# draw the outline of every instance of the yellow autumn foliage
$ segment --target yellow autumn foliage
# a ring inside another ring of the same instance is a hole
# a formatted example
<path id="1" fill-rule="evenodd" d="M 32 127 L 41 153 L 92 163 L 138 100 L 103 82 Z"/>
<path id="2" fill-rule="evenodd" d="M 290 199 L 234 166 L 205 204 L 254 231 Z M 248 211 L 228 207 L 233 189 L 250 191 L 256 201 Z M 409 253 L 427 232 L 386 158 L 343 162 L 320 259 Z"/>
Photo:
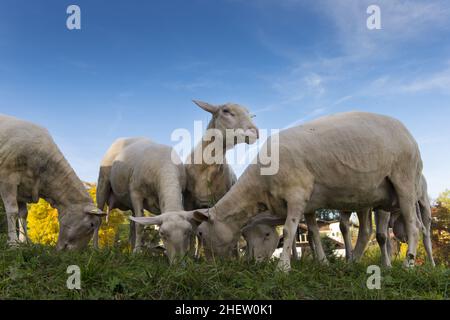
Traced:
<path id="1" fill-rule="evenodd" d="M 37 243 L 47 245 L 56 245 L 58 237 L 59 231 L 58 213 L 56 209 L 52 208 L 49 203 L 42 199 L 41 198 L 37 204 L 33 204 L 28 207 L 28 235 L 30 239 L 33 243 Z"/>
<path id="2" fill-rule="evenodd" d="M 32 242 L 47 245 L 56 245 L 59 232 L 59 226 L 57 209 L 52 208 L 45 200 L 40 199 L 38 203 L 29 206 L 28 223 L 28 233 L 29 237 Z M 116 237 L 119 231 L 119 226 L 127 221 L 124 216 L 119 210 L 113 210 L 107 224 L 104 217 L 99 233 L 99 244 L 101 248 L 106 247 L 112 247 L 115 243 Z M 94 184 L 88 191 L 90 195 L 95 201 L 96 187 Z"/>
<path id="3" fill-rule="evenodd" d="M 106 218 L 103 218 L 102 226 L 99 231 L 99 245 L 101 248 L 106 247 L 113 247 L 116 241 L 116 237 L 118 234 L 120 225 L 125 223 L 127 221 L 124 215 L 118 210 L 112 210 L 108 219 L 108 223 L 106 223 Z M 91 196 L 96 203 L 96 186 L 92 186 L 88 191 Z"/>

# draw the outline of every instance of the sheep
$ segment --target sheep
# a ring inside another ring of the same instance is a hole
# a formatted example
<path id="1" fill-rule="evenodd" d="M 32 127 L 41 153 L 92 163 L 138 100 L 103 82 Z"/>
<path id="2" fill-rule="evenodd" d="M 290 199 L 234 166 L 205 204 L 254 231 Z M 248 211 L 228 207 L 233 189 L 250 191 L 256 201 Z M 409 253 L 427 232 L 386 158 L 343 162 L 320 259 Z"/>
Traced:
<path id="1" fill-rule="evenodd" d="M 403 242 L 407 242 L 407 236 L 405 230 L 405 223 L 398 209 L 392 213 L 380 209 L 375 211 L 376 235 L 381 251 L 382 266 L 391 267 L 390 257 L 389 226 L 393 227 L 395 237 Z M 358 213 L 360 224 L 357 243 L 354 252 L 352 252 L 352 246 L 349 231 L 349 224 L 350 212 L 341 212 L 341 230 L 346 241 L 346 256 L 348 260 L 356 261 L 360 260 L 368 244 L 372 230 L 372 209 L 366 209 Z M 420 181 L 418 192 L 418 200 L 416 204 L 416 209 L 417 217 L 416 224 L 418 229 L 423 231 L 423 241 L 427 256 L 432 266 L 435 266 L 432 250 L 431 235 L 431 219 L 430 201 L 428 197 L 428 192 L 427 183 L 425 178 L 422 174 Z"/>
<path id="2" fill-rule="evenodd" d="M 131 244 L 134 252 L 138 252 L 143 248 L 142 233 L 142 224 L 143 210 L 145 209 L 154 213 L 162 213 L 183 210 L 183 193 L 186 183 L 186 178 L 184 166 L 171 147 L 156 143 L 146 138 L 124 138 L 116 140 L 106 154 L 102 162 L 99 175 L 97 197 L 100 208 L 107 204 L 108 209 L 132 210 L 134 217 L 130 219 L 138 224 L 131 226 L 130 231 Z M 184 240 L 185 235 L 191 236 L 195 222 L 189 214 L 177 214 L 169 215 L 163 214 L 156 217 L 145 218 L 146 224 L 160 225 L 160 234 L 168 255 L 170 262 L 174 262 L 178 255 L 184 255 L 190 246 L 189 239 Z M 170 230 L 173 224 L 177 224 L 177 230 L 166 234 L 166 229 Z"/>
<path id="3" fill-rule="evenodd" d="M 279 241 L 276 226 L 283 223 L 269 213 L 255 216 L 242 231 L 247 244 L 247 256 L 257 261 L 266 260 L 272 256 L 277 247 Z M 402 242 L 407 242 L 407 238 L 405 232 L 404 222 L 398 210 L 392 213 L 382 210 L 376 210 L 375 214 L 376 230 L 376 237 L 380 247 L 381 255 L 382 265 L 386 267 L 391 267 L 391 250 L 389 238 L 389 226 L 393 228 L 394 234 L 397 239 Z M 352 244 L 350 231 L 350 221 L 351 211 L 345 211 L 341 212 L 340 228 L 344 239 L 346 251 L 346 260 L 359 262 L 366 249 L 372 233 L 372 209 L 367 209 L 358 212 L 359 222 L 359 230 L 357 243 L 354 252 L 352 249 Z M 425 177 L 422 176 L 421 184 L 422 188 L 417 205 L 417 227 L 423 231 L 423 240 L 426 253 L 430 263 L 434 268 L 435 264 L 432 252 L 431 233 L 431 213 Z M 310 246 L 314 253 L 315 248 L 314 244 L 311 240 Z"/>
<path id="4" fill-rule="evenodd" d="M 278 246 L 280 239 L 275 226 L 284 224 L 284 220 L 271 214 L 270 212 L 262 212 L 254 217 L 242 228 L 241 233 L 242 236 L 246 242 L 246 248 L 245 255 L 248 260 L 254 260 L 258 262 L 270 259 Z M 200 245 L 199 249 L 203 248 L 206 259 L 212 259 L 214 255 L 208 242 L 209 237 L 209 229 L 206 224 L 200 224 L 197 231 L 198 237 L 200 241 Z M 239 243 L 227 253 L 227 257 L 239 257 Z"/>
<path id="5" fill-rule="evenodd" d="M 237 143 L 244 142 L 250 144 L 255 143 L 259 136 L 259 131 L 251 119 L 251 115 L 246 108 L 234 103 L 228 103 L 223 105 L 217 106 L 205 102 L 193 100 L 193 102 L 204 110 L 212 114 L 213 117 L 208 126 L 208 130 L 199 144 L 187 158 L 185 162 L 186 176 L 186 188 L 183 193 L 185 210 L 190 210 L 208 207 L 212 204 L 221 199 L 237 180 L 236 176 L 232 168 L 228 165 L 225 157 L 227 150 L 233 148 Z M 205 152 L 212 142 L 209 135 L 212 133 L 220 133 L 220 137 L 223 141 L 221 144 L 223 148 L 220 154 L 215 154 L 214 162 L 210 162 L 205 159 Z M 233 130 L 236 137 L 230 140 L 226 140 L 227 134 L 227 130 Z M 147 225 L 157 221 L 156 219 L 148 220 L 142 219 L 141 221 Z M 198 250 L 199 253 L 202 241 L 199 236 L 199 246 Z M 191 238 L 191 245 L 195 242 Z M 200 162 L 195 161 L 200 158 Z"/>
<path id="6" fill-rule="evenodd" d="M 49 202 L 51 206 L 58 210 L 60 230 L 57 245 L 57 250 L 70 249 L 80 249 L 87 246 L 95 230 L 99 228 L 104 213 L 97 208 L 83 185 L 55 143 L 47 130 L 35 124 L 5 115 L 0 115 L 0 194 L 5 206 L 8 223 L 8 243 L 14 246 L 21 240 L 27 240 L 27 203 L 37 203 L 41 197 Z M 23 235 L 18 238 L 17 229 L 17 221 L 19 217 Z"/>
<path id="7" fill-rule="evenodd" d="M 278 218 L 270 213 L 266 212 L 258 215 L 251 219 L 241 231 L 242 235 L 246 241 L 246 256 L 248 260 L 254 260 L 257 262 L 268 260 L 272 257 L 280 242 L 280 238 L 276 230 L 275 225 L 279 225 L 283 224 L 282 219 Z"/>
<path id="8" fill-rule="evenodd" d="M 286 218 L 284 229 L 285 242 L 278 268 L 284 271 L 290 271 L 290 251 L 298 224 L 304 215 L 308 225 L 315 217 L 315 210 L 322 208 L 331 208 L 339 210 L 361 210 L 371 207 L 390 211 L 397 207 L 401 209 L 408 237 L 408 253 L 405 265 L 411 268 L 414 264 L 417 246 L 418 232 L 415 222 L 415 202 L 423 165 L 417 143 L 407 129 L 399 121 L 389 117 L 365 112 L 349 112 L 323 117 L 306 124 L 282 131 L 274 143 L 270 138 L 263 149 L 279 148 L 280 172 L 271 176 L 260 175 L 261 163 L 250 165 L 232 189 L 213 207 L 207 210 L 196 210 L 193 215 L 199 220 L 208 220 L 210 240 L 214 252 L 219 255 L 226 255 L 239 236 L 241 228 L 254 216 L 258 214 L 257 206 L 264 203 L 271 212 Z M 320 236 L 317 230 L 313 230 L 314 243 L 320 243 Z M 320 246 L 317 253 L 320 261 L 326 258 L 323 250 Z"/>
<path id="9" fill-rule="evenodd" d="M 187 184 L 185 194 L 185 206 L 186 210 L 191 210 L 210 207 L 210 206 L 221 199 L 237 181 L 236 175 L 231 167 L 227 163 L 225 156 L 227 151 L 235 146 L 237 142 L 244 141 L 249 144 L 255 143 L 259 136 L 259 131 L 251 119 L 251 115 L 247 109 L 237 104 L 229 103 L 220 106 L 216 106 L 208 103 L 194 100 L 193 102 L 206 111 L 212 114 L 213 117 L 207 128 L 208 131 L 218 130 L 221 134 L 223 141 L 223 148 L 220 159 L 216 157 L 216 163 L 207 163 L 205 157 L 204 152 L 212 142 L 207 140 L 206 135 L 199 144 L 187 158 L 185 168 L 186 168 Z M 227 134 L 227 130 L 234 130 L 238 138 L 231 141 L 226 141 Z M 195 163 L 195 159 L 201 159 L 200 163 Z"/>

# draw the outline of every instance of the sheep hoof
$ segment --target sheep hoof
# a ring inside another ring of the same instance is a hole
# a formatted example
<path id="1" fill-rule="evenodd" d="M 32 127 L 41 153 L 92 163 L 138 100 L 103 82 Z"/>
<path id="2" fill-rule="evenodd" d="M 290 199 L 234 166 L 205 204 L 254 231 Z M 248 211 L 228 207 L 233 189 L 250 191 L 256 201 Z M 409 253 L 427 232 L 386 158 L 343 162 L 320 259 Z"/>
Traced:
<path id="1" fill-rule="evenodd" d="M 20 242 L 17 240 L 8 240 L 7 243 L 8 247 L 12 249 L 16 249 L 20 246 Z"/>
<path id="2" fill-rule="evenodd" d="M 291 271 L 291 267 L 289 262 L 287 261 L 280 260 L 277 266 L 277 271 L 285 273 L 289 273 Z"/>
<path id="3" fill-rule="evenodd" d="M 413 255 L 409 254 L 403 264 L 405 268 L 411 269 L 415 267 L 415 260 Z"/>
<path id="4" fill-rule="evenodd" d="M 135 247 L 133 251 L 134 254 L 139 254 L 143 252 L 143 247 L 141 246 L 137 247 Z"/>

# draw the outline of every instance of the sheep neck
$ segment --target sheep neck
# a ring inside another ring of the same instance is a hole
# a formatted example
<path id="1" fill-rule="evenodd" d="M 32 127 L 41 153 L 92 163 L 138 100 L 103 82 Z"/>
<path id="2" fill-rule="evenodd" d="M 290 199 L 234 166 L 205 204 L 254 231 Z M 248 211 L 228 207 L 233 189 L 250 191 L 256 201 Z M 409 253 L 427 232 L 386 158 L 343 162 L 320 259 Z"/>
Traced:
<path id="1" fill-rule="evenodd" d="M 258 203 L 262 202 L 261 195 L 265 193 L 261 185 L 256 183 L 251 183 L 252 179 L 248 179 L 248 169 L 241 178 L 221 200 L 216 204 L 212 210 L 212 214 L 220 221 L 225 223 L 236 230 L 233 231 L 239 232 L 240 229 L 249 222 L 251 218 L 255 216 L 259 213 L 258 208 Z"/>
<path id="2" fill-rule="evenodd" d="M 72 205 L 79 204 L 93 204 L 93 201 L 90 197 L 81 181 L 76 175 L 72 168 L 68 164 L 66 160 L 62 154 L 58 152 L 57 154 L 50 158 L 40 177 L 41 182 L 40 195 L 61 213 L 65 211 L 65 209 Z"/>
<path id="3" fill-rule="evenodd" d="M 218 150 L 214 150 L 210 153 L 205 153 L 205 150 L 212 144 L 216 141 L 206 141 L 206 133 L 202 138 L 201 142 L 195 147 L 194 151 L 190 154 L 188 158 L 190 164 L 198 165 L 205 170 L 215 166 L 218 171 L 222 166 L 226 164 L 226 153 L 227 151 L 225 137 L 222 131 L 222 150 L 220 155 L 216 155 L 216 151 L 220 151 Z M 213 118 L 208 125 L 207 130 L 212 130 L 217 129 L 216 120 L 213 116 Z"/>
<path id="4" fill-rule="evenodd" d="M 159 201 L 159 205 L 162 213 L 176 211 L 180 211 L 184 210 L 183 205 L 182 192 L 182 188 L 180 184 L 180 180 L 177 174 L 169 174 L 162 179 L 161 184 L 161 189 Z"/>

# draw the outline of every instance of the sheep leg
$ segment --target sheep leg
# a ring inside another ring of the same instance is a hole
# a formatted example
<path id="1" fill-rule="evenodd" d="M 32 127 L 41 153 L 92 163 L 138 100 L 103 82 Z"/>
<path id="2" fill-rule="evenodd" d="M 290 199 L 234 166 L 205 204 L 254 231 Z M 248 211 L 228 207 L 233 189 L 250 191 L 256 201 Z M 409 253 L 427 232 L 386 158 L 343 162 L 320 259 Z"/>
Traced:
<path id="1" fill-rule="evenodd" d="M 300 260 L 297 249 L 297 239 L 299 231 L 298 230 L 298 226 L 297 228 L 296 235 L 293 242 L 292 248 L 292 252 L 293 258 L 295 261 L 299 261 Z"/>
<path id="2" fill-rule="evenodd" d="M 195 233 L 190 236 L 190 237 L 189 256 L 196 258 L 197 254 L 197 250 L 196 249 L 198 245 L 196 245 L 197 235 L 196 237 Z"/>
<path id="3" fill-rule="evenodd" d="M 313 236 L 310 228 L 308 226 L 307 236 L 307 240 L 309 244 L 311 251 L 314 257 L 316 254 L 316 249 L 315 249 Z"/>
<path id="4" fill-rule="evenodd" d="M 19 207 L 17 201 L 17 185 L 5 184 L 0 184 L 0 194 L 3 201 L 7 217 L 8 227 L 8 244 L 12 246 L 17 245 L 18 241 L 18 236 L 17 223 L 19 212 Z"/>
<path id="5" fill-rule="evenodd" d="M 344 239 L 346 254 L 346 259 L 347 261 L 351 261 L 353 260 L 353 256 L 352 239 L 350 229 L 350 218 L 352 213 L 347 211 L 343 211 L 340 215 L 340 229 Z"/>
<path id="6" fill-rule="evenodd" d="M 407 172 L 403 170 L 396 170 L 389 178 L 397 194 L 401 214 L 404 222 L 408 246 L 407 256 L 404 262 L 404 266 L 408 268 L 414 267 L 417 253 L 418 239 L 419 234 L 417 226 L 416 203 L 417 202 L 415 185 L 416 179 L 416 172 L 411 171 Z"/>
<path id="7" fill-rule="evenodd" d="M 433 267 L 436 266 L 433 256 L 432 250 L 431 231 L 431 222 L 432 224 L 431 215 L 431 210 L 430 206 L 429 201 L 419 201 L 419 208 L 422 219 L 423 225 L 423 241 L 425 249 L 428 259 Z"/>
<path id="8" fill-rule="evenodd" d="M 416 224 L 415 209 L 415 202 L 411 194 L 399 196 L 400 205 L 402 214 L 405 222 L 405 226 L 408 240 L 408 248 L 406 260 L 404 262 L 404 267 L 410 268 L 415 266 L 415 260 L 417 255 L 418 237 L 418 229 Z"/>
<path id="9" fill-rule="evenodd" d="M 203 246 L 202 240 L 200 236 L 198 235 L 196 235 L 197 246 L 196 249 L 195 257 L 196 259 L 200 259 L 201 255 L 202 246 Z"/>
<path id="10" fill-rule="evenodd" d="M 360 261 L 369 243 L 372 233 L 372 212 L 371 208 L 367 208 L 367 209 L 357 212 L 358 217 L 360 226 L 359 225 L 359 230 L 357 242 L 353 254 L 353 261 L 358 262 Z"/>
<path id="11" fill-rule="evenodd" d="M 134 251 L 136 244 L 136 225 L 137 225 L 134 221 L 130 221 L 129 226 L 130 231 L 129 236 L 129 242 L 131 246 L 132 251 Z"/>
<path id="12" fill-rule="evenodd" d="M 133 215 L 136 217 L 142 217 L 144 216 L 143 209 L 143 199 L 141 196 L 134 192 L 132 192 L 130 196 L 131 196 L 131 200 L 133 208 Z M 142 225 L 134 223 L 134 234 L 135 238 L 133 252 L 137 253 L 141 251 L 143 247 L 143 232 L 144 228 Z"/>
<path id="13" fill-rule="evenodd" d="M 311 235 L 312 242 L 314 246 L 314 253 L 316 258 L 319 262 L 324 264 L 328 264 L 328 261 L 325 254 L 322 244 L 320 235 L 320 231 L 318 227 L 316 218 L 315 213 L 307 213 L 309 214 L 305 214 L 305 219 L 308 227 L 308 231 Z"/>
<path id="14" fill-rule="evenodd" d="M 289 272 L 291 269 L 291 260 L 292 246 L 295 236 L 296 231 L 298 227 L 300 221 L 303 217 L 306 204 L 306 200 L 297 200 L 293 202 L 288 201 L 288 212 L 286 222 L 283 231 L 284 238 L 283 251 L 281 255 L 281 258 L 278 264 L 278 270 L 284 272 Z"/>
<path id="15" fill-rule="evenodd" d="M 24 203 L 19 203 L 19 242 L 24 243 L 28 243 L 29 240 L 27 230 L 27 218 L 28 214 L 27 205 Z"/>
<path id="16" fill-rule="evenodd" d="M 377 241 L 380 247 L 381 253 L 381 260 L 382 266 L 390 268 L 391 266 L 391 259 L 389 251 L 389 224 L 391 213 L 381 210 L 377 210 L 375 214 L 376 226 L 376 235 Z"/>

